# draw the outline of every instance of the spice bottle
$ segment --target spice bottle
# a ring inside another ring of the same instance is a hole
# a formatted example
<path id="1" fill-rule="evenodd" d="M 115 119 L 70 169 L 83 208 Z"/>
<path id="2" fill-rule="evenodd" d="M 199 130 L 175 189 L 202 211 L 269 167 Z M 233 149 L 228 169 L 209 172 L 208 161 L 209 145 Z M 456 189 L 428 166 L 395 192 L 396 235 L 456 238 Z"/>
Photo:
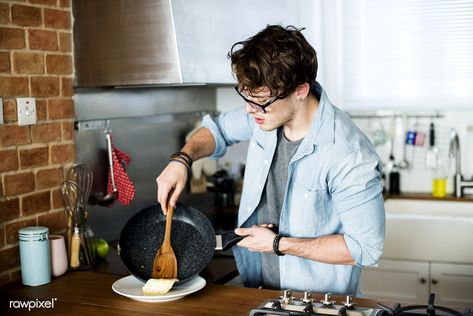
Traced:
<path id="1" fill-rule="evenodd" d="M 399 194 L 400 192 L 400 174 L 398 166 L 395 163 L 389 174 L 389 193 L 392 194 Z"/>

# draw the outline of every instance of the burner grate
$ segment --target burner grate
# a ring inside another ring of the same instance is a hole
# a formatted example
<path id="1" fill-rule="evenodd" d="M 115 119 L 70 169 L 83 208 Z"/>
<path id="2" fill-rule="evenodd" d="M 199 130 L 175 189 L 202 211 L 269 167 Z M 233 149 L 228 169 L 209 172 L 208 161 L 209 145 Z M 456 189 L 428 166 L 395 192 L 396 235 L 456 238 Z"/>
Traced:
<path id="1" fill-rule="evenodd" d="M 430 294 L 428 305 L 410 305 L 402 306 L 399 304 L 389 307 L 380 303 L 378 305 L 378 309 L 359 307 L 352 301 L 352 296 L 347 296 L 346 302 L 344 302 L 340 305 L 335 304 L 332 300 L 332 293 L 325 294 L 325 299 L 319 302 L 315 302 L 311 297 L 310 292 L 304 292 L 304 298 L 297 299 L 292 296 L 292 290 L 285 290 L 283 295 L 278 299 L 266 301 L 263 305 L 250 311 L 249 316 L 262 316 L 266 315 L 285 316 L 425 316 L 473 316 L 473 311 L 469 308 L 462 312 L 447 307 L 439 306 L 435 306 L 435 293 Z"/>
<path id="2" fill-rule="evenodd" d="M 458 311 L 453 309 L 441 306 L 435 306 L 434 302 L 435 300 L 435 293 L 430 293 L 428 305 L 410 305 L 402 307 L 400 304 L 396 304 L 395 306 L 391 308 L 382 304 L 377 304 L 379 308 L 385 311 L 387 315 L 398 316 L 417 316 L 421 315 L 434 316 L 473 316 L 473 312 L 469 309 L 466 309 L 464 313 Z"/>

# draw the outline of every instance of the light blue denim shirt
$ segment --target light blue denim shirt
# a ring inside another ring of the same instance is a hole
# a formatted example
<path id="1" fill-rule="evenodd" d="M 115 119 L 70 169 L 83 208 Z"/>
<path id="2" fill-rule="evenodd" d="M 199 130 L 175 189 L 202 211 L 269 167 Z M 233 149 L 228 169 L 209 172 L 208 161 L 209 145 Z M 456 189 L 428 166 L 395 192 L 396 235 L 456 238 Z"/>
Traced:
<path id="1" fill-rule="evenodd" d="M 324 90 L 317 84 L 321 92 L 319 106 L 311 128 L 289 164 L 286 191 L 280 218 L 279 231 L 283 236 L 313 238 L 333 234 L 342 234 L 355 265 L 328 264 L 289 255 L 279 257 L 281 289 L 360 295 L 358 288 L 362 266 L 376 265 L 383 250 L 385 231 L 385 214 L 380 175 L 382 171 L 381 161 L 370 141 L 346 114 L 331 104 Z M 238 227 L 249 227 L 258 222 L 255 210 L 259 204 L 277 143 L 276 130 L 268 132 L 260 129 L 251 116 L 246 113 L 244 106 L 218 116 L 215 120 L 208 116 L 204 118 L 202 126 L 209 128 L 215 138 L 216 148 L 211 158 L 219 158 L 225 154 L 227 146 L 243 141 L 249 141 L 249 145 L 242 193 L 238 217 Z M 233 247 L 239 273 L 245 286 L 258 287 L 261 282 L 261 264 L 260 253 L 252 252 L 242 247 Z"/>

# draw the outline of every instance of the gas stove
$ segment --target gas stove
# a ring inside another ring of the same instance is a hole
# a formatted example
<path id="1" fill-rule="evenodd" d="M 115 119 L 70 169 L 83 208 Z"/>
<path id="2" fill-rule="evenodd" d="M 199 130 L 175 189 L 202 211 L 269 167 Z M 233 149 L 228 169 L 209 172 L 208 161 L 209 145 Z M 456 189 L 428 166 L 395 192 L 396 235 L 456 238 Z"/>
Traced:
<path id="1" fill-rule="evenodd" d="M 346 296 L 345 301 L 338 304 L 332 300 L 332 294 L 330 293 L 325 294 L 324 299 L 318 302 L 311 298 L 311 292 L 304 292 L 303 297 L 299 298 L 292 296 L 292 290 L 284 290 L 282 295 L 278 299 L 266 301 L 259 307 L 251 311 L 249 315 L 251 316 L 270 315 L 289 315 L 293 316 L 300 315 L 308 316 L 313 315 L 329 315 L 352 316 L 380 316 L 385 315 L 384 311 L 380 309 L 359 307 L 353 301 L 353 296 Z"/>
<path id="2" fill-rule="evenodd" d="M 349 316 L 419 316 L 423 315 L 432 316 L 473 316 L 473 310 L 467 309 L 463 312 L 444 307 L 434 305 L 435 294 L 431 294 L 429 300 L 428 305 L 414 305 L 402 306 L 398 303 L 393 308 L 378 303 L 377 308 L 373 308 L 357 306 L 351 295 L 346 296 L 345 301 L 338 303 L 332 299 L 332 293 L 328 293 L 324 295 L 324 299 L 317 302 L 316 300 L 311 298 L 311 292 L 304 292 L 303 297 L 297 298 L 292 295 L 292 290 L 284 290 L 283 295 L 276 299 L 266 301 L 261 305 L 250 312 L 249 316 L 277 315 L 302 316 L 322 316 L 326 315 Z"/>

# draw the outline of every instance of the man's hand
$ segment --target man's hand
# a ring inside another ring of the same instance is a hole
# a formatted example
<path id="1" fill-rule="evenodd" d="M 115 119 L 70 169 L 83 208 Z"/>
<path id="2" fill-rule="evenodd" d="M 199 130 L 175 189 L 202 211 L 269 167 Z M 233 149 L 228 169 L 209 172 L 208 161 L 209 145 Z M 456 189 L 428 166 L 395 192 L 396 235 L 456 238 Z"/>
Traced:
<path id="1" fill-rule="evenodd" d="M 156 179 L 157 185 L 157 199 L 160 204 L 164 214 L 167 214 L 167 204 L 169 198 L 169 204 L 173 207 L 175 207 L 176 203 L 184 189 L 187 180 L 188 172 L 186 166 L 179 162 L 171 161 Z M 171 197 L 169 197 L 169 193 L 174 190 Z"/>
<path id="2" fill-rule="evenodd" d="M 161 206 L 164 214 L 167 214 L 167 204 L 169 199 L 169 204 L 174 208 L 185 186 L 188 175 L 188 170 L 183 162 L 171 161 L 156 179 L 157 185 L 157 199 Z M 193 134 L 189 140 L 180 151 L 186 153 L 191 156 L 193 161 L 209 156 L 214 152 L 216 146 L 214 137 L 208 128 L 203 127 Z M 170 198 L 168 197 L 172 189 L 175 189 Z"/>
<path id="3" fill-rule="evenodd" d="M 274 224 L 262 224 L 258 226 L 255 225 L 250 228 L 239 228 L 235 229 L 235 234 L 242 236 L 248 236 L 237 244 L 239 246 L 248 248 L 250 251 L 265 252 L 269 253 L 273 251 L 272 247 L 274 238 L 276 234 L 271 230 Z"/>

